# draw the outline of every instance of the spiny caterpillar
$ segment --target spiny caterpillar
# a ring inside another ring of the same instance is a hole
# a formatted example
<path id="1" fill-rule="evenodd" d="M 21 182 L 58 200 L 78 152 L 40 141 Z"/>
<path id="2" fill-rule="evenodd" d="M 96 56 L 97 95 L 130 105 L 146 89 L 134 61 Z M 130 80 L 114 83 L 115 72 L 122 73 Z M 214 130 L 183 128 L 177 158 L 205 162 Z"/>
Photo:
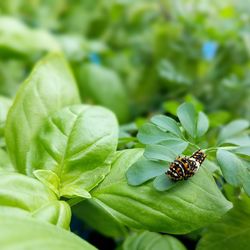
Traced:
<path id="1" fill-rule="evenodd" d="M 194 175 L 198 170 L 200 166 L 206 158 L 206 154 L 200 150 L 199 150 L 195 152 L 189 157 L 177 157 L 175 161 L 171 163 L 169 168 L 166 173 L 166 174 L 171 180 L 176 181 L 186 180 Z"/>

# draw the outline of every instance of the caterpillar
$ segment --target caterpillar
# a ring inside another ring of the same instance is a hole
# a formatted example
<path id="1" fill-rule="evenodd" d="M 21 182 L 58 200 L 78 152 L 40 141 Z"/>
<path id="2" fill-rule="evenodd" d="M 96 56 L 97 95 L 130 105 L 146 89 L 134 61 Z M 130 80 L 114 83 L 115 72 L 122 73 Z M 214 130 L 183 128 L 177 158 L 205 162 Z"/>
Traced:
<path id="1" fill-rule="evenodd" d="M 194 175 L 198 170 L 201 165 L 205 159 L 207 155 L 203 152 L 199 150 L 195 152 L 189 157 L 177 157 L 174 162 L 171 163 L 169 168 L 166 173 L 166 174 L 171 180 L 176 181 L 186 180 Z"/>

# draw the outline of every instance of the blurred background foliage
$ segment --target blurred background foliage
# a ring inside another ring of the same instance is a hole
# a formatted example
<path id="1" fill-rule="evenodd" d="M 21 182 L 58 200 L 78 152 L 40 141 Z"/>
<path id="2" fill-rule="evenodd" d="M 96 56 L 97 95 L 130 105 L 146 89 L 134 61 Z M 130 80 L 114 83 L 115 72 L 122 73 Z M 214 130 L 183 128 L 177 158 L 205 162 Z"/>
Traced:
<path id="1" fill-rule="evenodd" d="M 223 123 L 233 117 L 239 117 L 250 118 L 250 110 L 248 104 L 250 100 L 250 59 L 250 47 L 249 2 L 245 0 L 214 1 L 175 0 L 96 0 L 57 0 L 53 1 L 45 0 L 11 0 L 0 2 L 0 95 L 10 97 L 14 95 L 18 86 L 29 72 L 34 63 L 45 53 L 52 51 L 63 51 L 70 62 L 80 89 L 83 102 L 105 105 L 115 112 L 121 123 L 125 123 L 158 110 L 174 114 L 175 107 L 185 100 L 200 103 L 207 112 Z"/>
<path id="2" fill-rule="evenodd" d="M 3 132 L 7 109 L 11 104 L 11 100 L 19 86 L 29 73 L 36 62 L 45 54 L 52 51 L 63 52 L 70 64 L 78 84 L 82 102 L 106 106 L 115 112 L 120 122 L 124 140 L 120 140 L 120 149 L 133 139 L 125 132 L 130 131 L 134 136 L 136 131 L 152 113 L 165 113 L 175 116 L 177 108 L 183 101 L 190 102 L 199 110 L 205 110 L 209 117 L 212 129 L 236 118 L 250 119 L 250 5 L 248 0 L 140 0 L 53 0 L 9 0 L 0 2 L 0 147 L 4 147 Z M 105 238 L 91 229 L 83 222 L 73 217 L 71 228 L 98 247 L 106 240 L 110 250 L 122 241 Z M 177 236 L 187 245 L 193 246 L 198 233 L 187 236 Z M 216 139 L 212 131 L 209 135 L 208 143 Z"/>

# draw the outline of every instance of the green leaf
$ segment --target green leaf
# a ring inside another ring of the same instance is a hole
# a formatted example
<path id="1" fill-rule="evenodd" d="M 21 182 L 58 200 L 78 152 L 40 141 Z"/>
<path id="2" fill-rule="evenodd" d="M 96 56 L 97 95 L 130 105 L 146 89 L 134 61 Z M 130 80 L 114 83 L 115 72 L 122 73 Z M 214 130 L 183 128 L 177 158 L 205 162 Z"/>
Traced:
<path id="1" fill-rule="evenodd" d="M 102 234 L 111 237 L 119 238 L 117 237 L 123 237 L 127 234 L 128 230 L 125 226 L 121 224 L 113 214 L 108 211 L 103 209 L 98 203 L 91 199 L 87 200 L 85 200 L 75 206 L 73 206 L 73 214 L 79 219 L 80 219 L 85 222 L 92 228 L 93 228 Z"/>
<path id="2" fill-rule="evenodd" d="M 174 155 L 179 155 L 183 153 L 183 151 L 187 148 L 189 143 L 178 138 L 174 139 L 168 139 L 170 140 L 160 142 L 159 144 L 164 146 L 168 148 L 170 150 L 176 154 Z"/>
<path id="3" fill-rule="evenodd" d="M 60 47 L 58 43 L 54 37 L 49 33 L 45 30 L 37 29 L 31 29 L 23 24 L 17 19 L 9 17 L 0 17 L 0 31 L 1 35 L 0 44 L 0 49 L 3 50 L 11 51 L 15 52 L 19 54 L 30 55 L 35 53 L 33 52 L 50 51 L 60 51 Z"/>
<path id="4" fill-rule="evenodd" d="M 249 122 L 246 120 L 236 120 L 231 122 L 222 128 L 218 137 L 218 144 L 220 145 L 226 142 L 227 142 L 228 139 L 237 137 L 243 133 L 249 126 Z"/>
<path id="5" fill-rule="evenodd" d="M 200 137 L 204 135 L 207 131 L 209 127 L 209 121 L 207 117 L 203 112 L 199 112 L 198 114 L 197 125 L 197 137 Z"/>
<path id="6" fill-rule="evenodd" d="M 220 144 L 227 143 L 232 144 L 240 146 L 250 146 L 250 138 L 248 134 L 244 134 L 246 135 L 241 135 L 229 138 L 224 140 L 223 143 Z"/>
<path id="7" fill-rule="evenodd" d="M 26 161 L 26 157 L 27 153 L 30 149 L 31 142 L 37 134 L 38 130 L 42 127 L 48 116 L 58 110 L 65 106 L 71 105 L 80 102 L 76 85 L 68 66 L 62 56 L 53 54 L 46 57 L 37 64 L 31 74 L 19 89 L 13 105 L 10 109 L 6 123 L 6 129 L 5 134 L 7 147 L 12 161 L 17 170 L 22 173 L 25 173 Z"/>
<path id="8" fill-rule="evenodd" d="M 60 249 L 70 250 L 74 249 L 75 250 L 93 250 L 97 249 L 74 234 L 70 232 L 55 226 L 29 218 L 16 218 L 14 219 L 10 216 L 0 214 L 0 235 L 1 249 L 8 250 L 6 249 L 25 250 L 29 249 L 44 250 L 62 250 Z"/>
<path id="9" fill-rule="evenodd" d="M 71 197 L 76 196 L 87 198 L 91 197 L 88 192 L 98 184 L 105 176 L 109 172 L 110 164 L 110 160 L 116 150 L 118 138 L 118 127 L 115 115 L 105 108 L 96 106 L 78 105 L 74 105 L 63 109 L 53 114 L 44 125 L 33 142 L 28 156 L 27 165 L 27 174 L 32 175 L 33 171 L 40 168 L 44 172 L 35 172 L 35 175 L 39 174 L 38 178 L 41 180 L 41 173 L 50 175 L 50 177 L 43 176 L 42 178 L 51 183 L 58 192 L 59 196 Z"/>
<path id="10" fill-rule="evenodd" d="M 124 242 L 122 246 L 122 250 L 142 250 L 146 249 L 155 250 L 183 250 L 187 249 L 185 247 L 180 241 L 173 237 L 168 235 L 162 235 L 157 233 L 144 231 L 146 232 L 140 232 L 134 233 L 127 237 Z"/>
<path id="11" fill-rule="evenodd" d="M 155 190 L 161 191 L 165 191 L 170 189 L 178 184 L 180 184 L 180 183 L 172 181 L 165 173 L 161 175 L 160 175 L 156 178 L 155 179 L 153 183 L 153 186 L 157 189 Z"/>
<path id="12" fill-rule="evenodd" d="M 240 185 L 240 181 L 238 177 L 238 175 L 242 170 L 243 167 L 241 163 L 240 159 L 233 154 L 225 150 L 221 150 L 221 149 L 217 151 L 217 159 L 221 168 L 223 175 L 227 182 L 232 185 L 236 186 Z"/>
<path id="13" fill-rule="evenodd" d="M 8 111 L 12 103 L 12 100 L 8 98 L 1 96 L 0 97 L 0 136 L 3 136 L 4 132 L 4 129 L 7 116 Z"/>
<path id="14" fill-rule="evenodd" d="M 232 150 L 232 152 L 236 153 L 237 154 L 245 155 L 250 156 L 250 146 L 245 146 L 241 147 L 237 147 L 237 148 Z"/>
<path id="15" fill-rule="evenodd" d="M 79 87 L 82 98 L 84 102 L 88 102 L 101 105 L 106 107 L 112 110 L 117 116 L 120 122 L 123 123 L 127 121 L 129 117 L 129 112 L 128 97 L 125 89 L 121 80 L 114 70 L 113 71 L 100 65 L 92 64 L 85 64 L 78 69 L 77 74 L 79 81 Z"/>
<path id="16" fill-rule="evenodd" d="M 160 160 L 168 162 L 173 162 L 178 155 L 178 154 L 167 147 L 162 145 L 147 145 L 145 149 L 144 155 L 147 159 L 154 160 Z"/>
<path id="17" fill-rule="evenodd" d="M 146 159 L 142 157 L 131 166 L 128 170 L 126 174 L 128 182 L 131 185 L 137 186 L 153 178 L 166 172 L 168 168 L 167 164 L 164 162 L 151 161 Z"/>
<path id="18" fill-rule="evenodd" d="M 142 156 L 142 150 L 138 149 L 120 151 L 117 153 L 110 172 L 99 186 L 94 189 L 91 193 L 93 198 L 102 208 L 110 213 L 126 226 L 133 228 L 154 231 L 180 234 L 189 232 L 206 225 L 220 218 L 227 210 L 231 208 L 231 203 L 226 200 L 217 187 L 211 175 L 201 167 L 198 173 L 183 185 L 179 185 L 165 192 L 159 192 L 153 187 L 152 182 L 136 187 L 128 185 L 125 175 L 129 167 L 137 161 Z"/>
<path id="19" fill-rule="evenodd" d="M 234 204 L 234 208 L 227 213 L 221 220 L 215 223 L 208 227 L 198 244 L 197 250 L 233 250 L 237 249 L 242 250 L 248 249 L 250 244 L 250 226 L 249 228 L 250 222 L 250 197 L 240 197 L 240 199 L 236 200 Z"/>
<path id="20" fill-rule="evenodd" d="M 140 129 L 137 136 L 139 141 L 144 144 L 155 144 L 172 139 L 179 139 L 179 138 L 169 133 L 167 133 L 162 130 L 153 124 L 149 123 L 145 123 Z"/>
<path id="21" fill-rule="evenodd" d="M 177 115 L 183 127 L 191 137 L 196 137 L 196 127 L 197 115 L 195 110 L 192 104 L 188 103 L 183 103 L 185 104 L 180 105 L 177 111 Z"/>
<path id="22" fill-rule="evenodd" d="M 209 127 L 209 121 L 207 116 L 202 112 L 201 111 L 197 113 L 197 112 L 194 107 L 191 103 L 185 103 L 180 106 L 179 107 L 177 111 L 177 115 L 183 127 L 187 132 L 190 136 L 194 138 L 203 136 L 207 131 Z"/>
<path id="23" fill-rule="evenodd" d="M 14 173 L 0 172 L 0 208 L 5 207 L 9 209 L 9 214 L 13 216 L 25 214 L 39 218 L 41 220 L 43 219 L 56 225 L 66 227 L 64 228 L 69 228 L 69 226 L 71 215 L 69 206 L 64 202 L 58 201 L 56 195 L 52 191 L 37 180 L 18 173 Z M 17 213 L 11 208 L 16 208 L 18 215 Z"/>
<path id="24" fill-rule="evenodd" d="M 217 159 L 221 168 L 224 177 L 228 183 L 234 186 L 243 186 L 244 189 L 248 194 L 250 197 L 250 172 L 249 163 L 246 162 L 238 157 L 234 154 L 225 150 L 218 150 L 217 153 Z"/>
<path id="25" fill-rule="evenodd" d="M 48 187 L 59 197 L 60 197 L 59 188 L 60 190 L 60 180 L 58 176 L 52 171 L 50 170 L 46 170 L 41 169 L 33 171 L 33 173 L 37 179 L 41 181 L 44 185 Z"/>
<path id="26" fill-rule="evenodd" d="M 182 137 L 182 134 L 180 129 L 176 121 L 173 119 L 169 117 L 162 115 L 156 115 L 151 118 L 151 122 L 154 124 L 158 126 L 165 131 L 170 132 L 174 134 L 179 137 Z"/>

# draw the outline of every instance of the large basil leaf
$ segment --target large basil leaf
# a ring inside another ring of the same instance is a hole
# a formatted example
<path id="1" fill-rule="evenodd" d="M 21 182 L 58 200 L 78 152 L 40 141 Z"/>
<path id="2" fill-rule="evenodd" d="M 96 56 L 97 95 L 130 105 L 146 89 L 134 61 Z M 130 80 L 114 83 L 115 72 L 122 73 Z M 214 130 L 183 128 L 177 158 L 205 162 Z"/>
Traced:
<path id="1" fill-rule="evenodd" d="M 102 234 L 110 237 L 114 237 L 117 238 L 125 236 L 128 232 L 127 228 L 119 222 L 115 216 L 107 210 L 105 210 L 96 202 L 92 199 L 88 199 L 83 201 L 75 206 L 73 206 L 73 214 L 77 216 L 77 218 L 85 222 L 90 226 Z"/>
<path id="2" fill-rule="evenodd" d="M 128 120 L 129 112 L 128 98 L 124 87 L 121 80 L 114 70 L 113 71 L 100 65 L 92 64 L 86 64 L 79 68 L 77 74 L 79 81 L 79 87 L 82 97 L 85 102 L 89 102 L 102 105 L 112 110 L 117 116 L 120 122 L 124 123 Z"/>
<path id="3" fill-rule="evenodd" d="M 114 161 L 110 172 L 99 186 L 91 192 L 94 199 L 97 203 L 114 216 L 121 222 L 126 225 L 133 228 L 150 230 L 151 231 L 174 233 L 186 233 L 206 225 L 220 218 L 227 210 L 231 208 L 231 203 L 226 200 L 217 187 L 211 175 L 205 169 L 201 168 L 198 173 L 187 182 L 183 182 L 183 184 L 178 185 L 170 190 L 163 192 L 156 191 L 153 187 L 152 182 L 136 187 L 128 185 L 125 175 L 128 168 L 142 156 L 143 151 L 139 149 L 127 150 L 118 152 Z"/>
<path id="4" fill-rule="evenodd" d="M 20 88 L 14 101 L 14 103 L 9 112 L 6 124 L 6 129 L 5 134 L 8 151 L 15 167 L 16 167 L 19 172 L 25 173 L 26 159 L 26 155 L 29 150 L 31 140 L 36 136 L 37 132 L 46 120 L 49 115 L 65 106 L 81 102 L 80 101 L 77 88 L 71 73 L 64 59 L 59 55 L 52 54 L 40 61 L 36 66 L 30 75 Z"/>
<path id="5" fill-rule="evenodd" d="M 19 54 L 29 55 L 35 52 L 46 51 L 60 51 L 60 47 L 58 43 L 55 38 L 45 30 L 37 29 L 32 29 L 26 26 L 18 20 L 14 18 L 8 17 L 0 17 L 0 31 L 1 35 L 0 42 L 0 49 L 18 53 Z"/>
<path id="6" fill-rule="evenodd" d="M 91 245 L 77 236 L 70 232 L 47 223 L 38 221 L 30 218 L 16 218 L 14 219 L 10 216 L 5 215 L 0 213 L 0 241 L 2 250 L 29 250 L 33 249 L 40 250 L 62 250 L 60 249 L 69 250 L 96 250 L 96 248 Z"/>
<path id="7" fill-rule="evenodd" d="M 118 130 L 118 126 L 117 121 L 113 113 L 106 109 L 98 106 L 74 105 L 63 109 L 57 112 L 50 117 L 33 142 L 31 149 L 28 155 L 27 168 L 27 174 L 32 175 L 33 171 L 37 169 L 34 173 L 40 180 L 46 184 L 50 178 L 49 184 L 54 185 L 54 190 L 58 190 L 58 195 L 67 197 L 78 196 L 89 198 L 90 196 L 88 192 L 100 182 L 110 170 L 111 158 L 115 152 L 117 146 Z"/>
<path id="8" fill-rule="evenodd" d="M 157 233 L 144 231 L 146 232 L 141 232 L 135 233 L 126 238 L 121 249 L 124 250 L 143 250 L 147 249 L 154 250 L 183 250 L 187 249 L 185 247 L 180 241 L 173 237 L 168 235 L 162 235 Z"/>
<path id="9" fill-rule="evenodd" d="M 9 209 L 10 216 L 17 216 L 20 214 L 26 214 L 38 218 L 38 219 L 47 221 L 59 226 L 66 228 L 70 227 L 69 226 L 71 216 L 71 212 L 68 204 L 62 201 L 58 201 L 56 195 L 52 191 L 37 180 L 18 173 L 14 173 L 0 172 L 0 211 L 4 211 L 7 213 Z"/>
<path id="10" fill-rule="evenodd" d="M 241 197 L 234 202 L 234 208 L 228 213 L 219 221 L 215 223 L 208 227 L 198 245 L 198 250 L 244 250 L 249 249 L 250 243 L 250 198 L 245 196 L 246 197 Z"/>

